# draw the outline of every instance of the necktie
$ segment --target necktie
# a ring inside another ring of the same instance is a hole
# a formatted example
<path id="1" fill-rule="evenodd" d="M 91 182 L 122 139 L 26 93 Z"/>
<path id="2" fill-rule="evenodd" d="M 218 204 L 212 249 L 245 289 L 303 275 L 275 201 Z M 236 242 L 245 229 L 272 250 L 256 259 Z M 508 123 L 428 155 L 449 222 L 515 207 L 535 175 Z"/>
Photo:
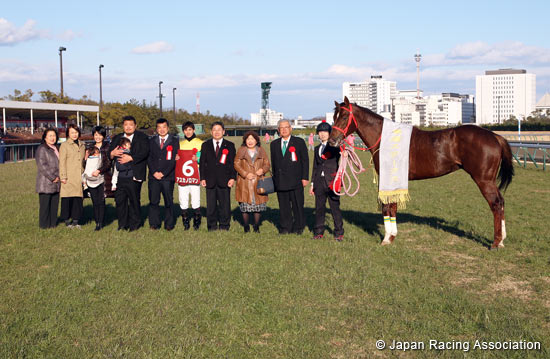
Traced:
<path id="1" fill-rule="evenodd" d="M 322 155 L 325 149 L 326 145 L 327 144 L 322 144 L 320 150 L 320 154 Z"/>
<path id="2" fill-rule="evenodd" d="M 283 141 L 283 145 L 282 152 L 283 156 L 285 155 L 287 147 L 287 142 L 289 141 Z"/>
<path id="3" fill-rule="evenodd" d="M 215 149 L 216 157 L 218 156 L 220 147 L 219 146 L 219 141 L 216 141 L 216 147 Z"/>
<path id="4" fill-rule="evenodd" d="M 165 139 L 161 138 L 160 147 L 161 151 L 162 150 L 164 145 Z"/>

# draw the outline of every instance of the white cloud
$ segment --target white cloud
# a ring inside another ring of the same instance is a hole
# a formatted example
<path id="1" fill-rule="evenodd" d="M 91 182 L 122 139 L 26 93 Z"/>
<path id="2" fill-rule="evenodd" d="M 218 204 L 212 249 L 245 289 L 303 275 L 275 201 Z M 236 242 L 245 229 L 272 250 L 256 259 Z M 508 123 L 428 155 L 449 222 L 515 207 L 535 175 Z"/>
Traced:
<path id="1" fill-rule="evenodd" d="M 82 35 L 81 33 L 77 33 L 72 30 L 68 29 L 70 30 L 66 30 L 59 35 L 58 38 L 61 40 L 70 41 L 74 39 L 74 38 L 81 37 Z"/>
<path id="2" fill-rule="evenodd" d="M 43 30 L 35 29 L 36 22 L 31 19 L 27 20 L 24 25 L 18 28 L 17 26 L 4 18 L 0 18 L 0 46 L 9 46 L 26 41 L 38 38 L 43 38 L 48 36 L 47 31 Z"/>
<path id="3" fill-rule="evenodd" d="M 173 50 L 173 46 L 168 43 L 164 41 L 157 41 L 159 42 L 155 42 L 136 47 L 132 50 L 132 53 L 139 54 L 153 54 L 160 53 L 169 52 Z"/>

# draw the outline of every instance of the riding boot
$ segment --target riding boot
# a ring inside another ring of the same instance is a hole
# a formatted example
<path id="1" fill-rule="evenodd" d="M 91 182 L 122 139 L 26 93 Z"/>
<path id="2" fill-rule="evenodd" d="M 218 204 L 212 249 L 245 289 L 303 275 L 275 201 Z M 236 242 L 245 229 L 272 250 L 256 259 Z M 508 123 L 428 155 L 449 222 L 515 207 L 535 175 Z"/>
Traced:
<path id="1" fill-rule="evenodd" d="M 183 212 L 182 210 L 182 219 L 184 227 L 184 230 L 189 230 L 190 228 L 190 220 L 187 209 L 186 211 L 185 209 Z"/>
<path id="2" fill-rule="evenodd" d="M 200 207 L 196 209 L 194 209 L 194 217 L 193 226 L 194 230 L 198 230 L 200 228 L 201 222 L 201 211 Z"/>

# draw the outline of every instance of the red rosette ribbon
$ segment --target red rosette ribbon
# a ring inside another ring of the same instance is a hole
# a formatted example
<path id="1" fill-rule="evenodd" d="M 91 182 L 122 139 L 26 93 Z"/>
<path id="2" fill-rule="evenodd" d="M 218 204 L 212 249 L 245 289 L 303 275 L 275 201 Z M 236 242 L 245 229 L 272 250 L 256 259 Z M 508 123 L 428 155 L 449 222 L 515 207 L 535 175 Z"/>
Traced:
<path id="1" fill-rule="evenodd" d="M 220 163 L 223 164 L 225 164 L 227 159 L 227 156 L 229 151 L 227 149 L 223 149 L 222 151 L 222 155 L 220 159 Z"/>
<path id="2" fill-rule="evenodd" d="M 288 150 L 289 150 L 291 154 L 291 158 L 293 162 L 296 162 L 297 160 L 296 150 L 294 146 L 290 146 Z"/>
<path id="3" fill-rule="evenodd" d="M 198 152 L 197 148 L 193 148 L 192 152 L 194 155 Z"/>
<path id="4" fill-rule="evenodd" d="M 167 154 L 166 157 L 167 160 L 171 160 L 172 159 L 172 155 L 173 147 L 170 145 L 166 147 Z"/>

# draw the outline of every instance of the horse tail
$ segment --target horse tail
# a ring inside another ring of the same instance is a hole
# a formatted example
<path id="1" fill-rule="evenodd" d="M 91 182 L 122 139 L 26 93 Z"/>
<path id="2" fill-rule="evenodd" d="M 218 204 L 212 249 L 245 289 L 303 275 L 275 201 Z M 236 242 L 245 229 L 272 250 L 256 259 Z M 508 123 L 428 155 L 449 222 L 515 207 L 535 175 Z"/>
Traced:
<path id="1" fill-rule="evenodd" d="M 504 192 L 508 186 L 511 182 L 514 175 L 513 158 L 512 152 L 509 144 L 507 140 L 499 135 L 495 135 L 501 147 L 501 162 L 499 171 L 498 175 L 499 181 L 499 190 Z"/>

